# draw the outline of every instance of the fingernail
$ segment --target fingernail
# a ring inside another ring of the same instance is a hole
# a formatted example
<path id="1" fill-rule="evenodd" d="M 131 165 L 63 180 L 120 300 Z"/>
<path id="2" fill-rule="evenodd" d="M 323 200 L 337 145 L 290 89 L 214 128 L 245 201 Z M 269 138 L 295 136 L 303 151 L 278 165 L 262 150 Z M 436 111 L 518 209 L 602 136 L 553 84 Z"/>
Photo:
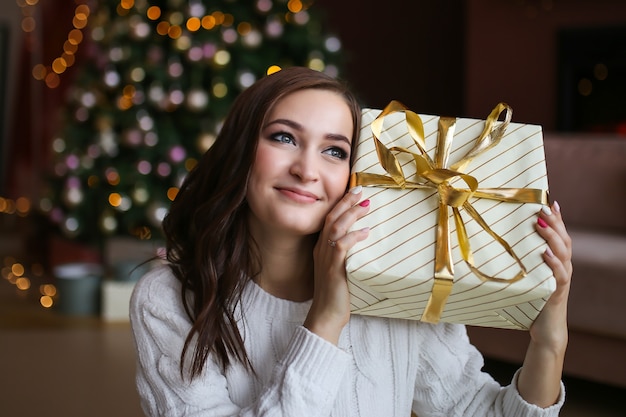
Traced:
<path id="1" fill-rule="evenodd" d="M 364 207 L 368 207 L 370 205 L 370 201 L 371 200 L 367 199 L 359 203 L 359 206 Z"/>
<path id="2" fill-rule="evenodd" d="M 544 206 L 546 205 L 542 206 L 542 209 L 541 209 L 543 213 L 547 215 L 551 215 L 552 213 L 552 212 L 549 206 Z"/>
<path id="3" fill-rule="evenodd" d="M 358 185 L 354 187 L 348 191 L 352 194 L 357 194 L 361 193 L 362 189 L 362 186 L 360 185 Z"/>
<path id="4" fill-rule="evenodd" d="M 558 213 L 562 212 L 561 211 L 561 209 L 559 203 L 556 201 L 554 201 L 553 205 L 553 209 Z"/>
<path id="5" fill-rule="evenodd" d="M 370 228 L 368 227 L 366 227 L 359 230 L 362 232 L 369 232 L 370 230 Z"/>
<path id="6" fill-rule="evenodd" d="M 538 223 L 540 227 L 545 228 L 549 227 L 548 226 L 547 224 L 543 219 L 539 218 L 537 219 L 537 223 Z"/>
<path id="7" fill-rule="evenodd" d="M 554 254 L 550 248 L 551 247 L 547 247 L 545 251 L 545 254 L 549 257 L 553 257 L 554 255 Z"/>

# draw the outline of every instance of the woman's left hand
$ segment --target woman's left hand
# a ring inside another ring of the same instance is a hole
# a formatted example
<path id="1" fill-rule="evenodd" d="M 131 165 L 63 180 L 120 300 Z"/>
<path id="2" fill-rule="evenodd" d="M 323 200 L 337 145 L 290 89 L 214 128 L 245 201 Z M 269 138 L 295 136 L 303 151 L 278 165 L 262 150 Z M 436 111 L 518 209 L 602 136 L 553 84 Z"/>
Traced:
<path id="1" fill-rule="evenodd" d="M 559 205 L 555 202 L 550 209 L 544 208 L 539 215 L 536 227 L 538 232 L 548 242 L 548 247 L 543 255 L 545 262 L 552 268 L 556 283 L 556 289 L 547 302 L 543 309 L 530 328 L 530 342 L 521 371 L 518 378 L 517 387 L 522 397 L 528 402 L 543 407 L 551 406 L 559 399 L 561 388 L 560 383 L 568 340 L 567 317 L 567 306 L 572 274 L 572 244 L 562 219 Z"/>
<path id="2" fill-rule="evenodd" d="M 563 221 L 558 203 L 554 202 L 550 210 L 546 207 L 540 214 L 536 226 L 538 233 L 548 242 L 548 247 L 543 256 L 546 263 L 552 268 L 557 285 L 556 289 L 531 327 L 530 334 L 532 341 L 542 346 L 556 350 L 565 349 L 567 342 L 567 305 L 573 269 L 572 264 L 572 243 Z"/>

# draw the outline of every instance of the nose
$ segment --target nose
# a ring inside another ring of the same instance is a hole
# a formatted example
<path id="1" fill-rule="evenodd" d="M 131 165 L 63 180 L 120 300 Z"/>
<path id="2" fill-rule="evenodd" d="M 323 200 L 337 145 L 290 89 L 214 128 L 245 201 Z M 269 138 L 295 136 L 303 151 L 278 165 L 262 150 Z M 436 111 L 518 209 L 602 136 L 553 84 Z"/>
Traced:
<path id="1" fill-rule="evenodd" d="M 304 182 L 317 181 L 319 178 L 319 165 L 318 156 L 313 150 L 304 150 L 295 155 L 291 165 L 290 172 L 292 175 L 297 176 L 300 180 Z"/>

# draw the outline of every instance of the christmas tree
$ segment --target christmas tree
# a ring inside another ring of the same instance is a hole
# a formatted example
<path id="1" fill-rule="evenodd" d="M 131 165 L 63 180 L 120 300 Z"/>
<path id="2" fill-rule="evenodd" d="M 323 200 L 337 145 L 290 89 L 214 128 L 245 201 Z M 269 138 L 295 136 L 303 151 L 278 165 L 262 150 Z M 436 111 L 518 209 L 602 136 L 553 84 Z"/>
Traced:
<path id="1" fill-rule="evenodd" d="M 86 49 L 86 56 L 69 93 L 63 112 L 63 127 L 52 142 L 54 158 L 49 188 L 40 205 L 65 235 L 91 243 L 100 243 L 108 236 L 135 236 L 142 239 L 159 239 L 161 222 L 183 179 L 199 158 L 211 145 L 234 98 L 257 79 L 282 67 L 302 64 L 338 77 L 340 68 L 340 41 L 325 32 L 322 12 L 314 9 L 311 1 L 289 0 L 102 0 L 90 6 L 82 3 L 80 15 L 89 22 L 81 32 L 85 37 L 80 46 Z"/>

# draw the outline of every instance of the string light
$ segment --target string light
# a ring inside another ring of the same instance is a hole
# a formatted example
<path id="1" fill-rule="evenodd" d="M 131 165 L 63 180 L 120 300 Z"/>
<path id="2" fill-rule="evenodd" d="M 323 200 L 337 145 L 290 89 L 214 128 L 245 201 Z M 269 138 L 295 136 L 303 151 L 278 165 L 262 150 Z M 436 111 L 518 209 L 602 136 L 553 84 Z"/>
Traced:
<path id="1" fill-rule="evenodd" d="M 43 81 L 50 88 L 56 88 L 60 83 L 60 75 L 67 71 L 75 62 L 75 56 L 78 51 L 78 47 L 83 41 L 83 31 L 87 26 L 91 10 L 87 4 L 79 4 L 75 9 L 72 21 L 73 27 L 69 32 L 63 46 L 63 52 L 57 57 L 53 59 L 50 65 L 38 64 L 33 66 L 32 75 L 36 80 Z M 155 21 L 164 18 L 157 24 L 156 32 L 160 35 L 169 37 L 174 40 L 180 39 L 183 35 L 183 26 L 192 33 L 201 29 L 212 30 L 219 26 L 229 27 L 233 25 L 235 20 L 233 15 L 219 11 L 214 11 L 210 14 L 201 17 L 192 15 L 186 22 L 180 12 L 172 13 L 165 18 L 159 6 L 149 6 L 145 12 L 148 19 Z M 294 21 L 303 25 L 309 19 L 306 11 L 310 4 L 297 0 L 288 0 L 287 7 L 289 12 L 285 17 L 286 21 Z M 29 33 L 34 32 L 37 25 L 33 16 L 34 12 L 32 8 L 38 6 L 39 0 L 31 0 L 27 1 L 18 1 L 24 17 L 22 21 L 22 28 L 24 32 Z M 120 15 L 126 15 L 135 5 L 134 0 L 120 0 L 116 11 Z M 244 37 L 250 33 L 256 33 L 248 22 L 240 22 L 237 27 L 235 32 Z M 118 107 L 123 110 L 128 109 L 132 106 L 132 101 L 125 95 L 118 100 Z M 230 59 L 220 55 L 213 61 L 220 66 L 226 65 Z M 308 64 L 311 68 L 323 69 L 319 62 L 314 61 Z M 264 2 L 260 1 L 257 5 L 260 10 L 269 10 L 267 6 L 263 6 Z M 225 95 L 225 91 L 218 87 L 217 96 Z M 250 40 L 251 45 L 255 45 L 259 42 Z"/>
<path id="2" fill-rule="evenodd" d="M 179 191 L 180 190 L 176 187 L 170 187 L 167 192 L 167 196 L 170 201 L 174 201 Z"/>
<path id="3" fill-rule="evenodd" d="M 45 65 L 41 63 L 34 65 L 32 69 L 32 74 L 33 78 L 39 81 L 43 81 L 47 87 L 54 89 L 60 85 L 60 75 L 73 66 L 76 60 L 75 55 L 78 50 L 78 46 L 83 42 L 83 30 L 87 27 L 88 21 L 91 11 L 87 4 L 80 4 L 75 8 L 72 20 L 73 29 L 68 32 L 67 38 L 63 45 L 61 54 L 53 59 L 49 65 Z M 34 8 L 39 4 L 38 0 L 23 1 L 25 2 L 18 1 L 18 4 L 21 8 L 23 17 L 22 22 L 22 30 L 28 35 L 34 33 L 37 27 L 36 21 L 33 16 L 34 14 Z"/>
<path id="4" fill-rule="evenodd" d="M 299 0 L 289 0 L 289 1 L 287 6 L 290 12 L 295 14 L 303 10 L 303 5 L 301 1 Z"/>
<path id="5" fill-rule="evenodd" d="M 47 277 L 44 273 L 44 269 L 42 265 L 38 263 L 34 263 L 28 266 L 11 256 L 5 256 L 0 271 L 0 275 L 9 283 L 15 286 L 18 291 L 22 294 L 27 294 L 32 290 L 39 290 L 35 297 L 39 297 L 39 302 L 42 307 L 49 308 L 53 306 L 56 300 L 57 294 L 57 289 L 55 285 L 48 283 L 44 283 Z M 35 282 L 44 282 L 37 285 Z"/>
<path id="6" fill-rule="evenodd" d="M 26 217 L 30 213 L 31 209 L 31 204 L 29 199 L 25 197 L 20 197 L 15 199 L 0 197 L 0 213 L 5 214 L 13 215 L 17 215 L 21 217 Z"/>

